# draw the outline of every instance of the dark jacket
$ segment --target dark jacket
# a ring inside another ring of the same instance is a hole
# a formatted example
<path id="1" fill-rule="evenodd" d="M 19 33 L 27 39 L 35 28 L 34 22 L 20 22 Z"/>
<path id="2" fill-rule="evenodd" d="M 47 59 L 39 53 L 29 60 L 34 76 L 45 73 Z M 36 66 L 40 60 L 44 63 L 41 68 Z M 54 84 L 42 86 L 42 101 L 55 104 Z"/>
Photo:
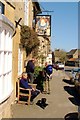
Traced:
<path id="1" fill-rule="evenodd" d="M 29 60 L 26 67 L 26 72 L 29 73 L 29 72 L 34 73 L 34 69 L 35 67 L 33 62 L 31 61 L 33 60 Z"/>
<path id="2" fill-rule="evenodd" d="M 20 87 L 28 89 L 32 89 L 32 88 L 28 83 L 27 79 L 23 79 L 23 77 L 20 81 Z M 36 90 L 34 91 L 35 90 L 31 90 L 31 101 L 33 101 L 33 100 L 40 92 Z M 26 93 L 26 91 L 25 90 L 21 90 L 22 93 Z"/>
<path id="3" fill-rule="evenodd" d="M 20 87 L 28 89 L 32 89 L 32 88 L 28 83 L 27 79 L 23 79 L 23 77 L 20 81 Z"/>

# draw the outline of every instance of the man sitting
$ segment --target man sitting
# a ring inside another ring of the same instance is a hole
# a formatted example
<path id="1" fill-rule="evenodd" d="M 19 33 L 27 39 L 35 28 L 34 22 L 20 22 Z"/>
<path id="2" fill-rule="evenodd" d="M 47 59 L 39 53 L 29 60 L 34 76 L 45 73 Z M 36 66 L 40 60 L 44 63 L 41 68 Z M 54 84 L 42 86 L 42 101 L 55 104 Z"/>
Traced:
<path id="1" fill-rule="evenodd" d="M 31 101 L 30 99 L 31 103 L 33 100 L 40 92 L 38 89 L 34 89 L 31 85 L 28 84 L 28 81 L 27 76 L 28 78 L 27 73 L 23 72 L 22 75 L 21 79 L 20 80 L 20 87 L 27 89 L 31 89 Z"/>

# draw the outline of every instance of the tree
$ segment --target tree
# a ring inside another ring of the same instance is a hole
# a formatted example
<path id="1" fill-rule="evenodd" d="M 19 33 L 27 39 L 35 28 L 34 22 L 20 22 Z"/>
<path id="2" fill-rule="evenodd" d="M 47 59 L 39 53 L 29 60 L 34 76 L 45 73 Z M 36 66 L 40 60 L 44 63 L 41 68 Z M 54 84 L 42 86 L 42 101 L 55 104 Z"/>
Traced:
<path id="1" fill-rule="evenodd" d="M 66 51 L 62 49 L 55 49 L 55 57 L 58 57 L 61 62 L 64 63 L 64 61 L 68 60 L 67 59 L 66 55 Z"/>

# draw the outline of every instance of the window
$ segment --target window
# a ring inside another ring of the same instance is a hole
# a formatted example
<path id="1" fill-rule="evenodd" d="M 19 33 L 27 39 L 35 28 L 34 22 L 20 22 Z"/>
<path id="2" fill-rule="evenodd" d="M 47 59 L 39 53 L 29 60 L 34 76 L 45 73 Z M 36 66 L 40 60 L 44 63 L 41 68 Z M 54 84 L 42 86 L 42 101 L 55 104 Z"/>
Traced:
<path id="1" fill-rule="evenodd" d="M 13 88 L 12 85 L 12 41 L 10 33 L 11 34 L 8 30 L 9 29 L 6 30 L 2 28 L 2 30 L 0 27 L 0 103 L 6 99 L 10 94 L 11 93 Z"/>
<path id="2" fill-rule="evenodd" d="M 4 4 L 0 2 L 0 13 L 3 14 L 4 14 L 4 8 L 5 8 Z"/>
<path id="3" fill-rule="evenodd" d="M 21 49 L 19 47 L 18 54 L 18 75 L 21 75 L 22 71 L 22 63 L 23 55 Z"/>

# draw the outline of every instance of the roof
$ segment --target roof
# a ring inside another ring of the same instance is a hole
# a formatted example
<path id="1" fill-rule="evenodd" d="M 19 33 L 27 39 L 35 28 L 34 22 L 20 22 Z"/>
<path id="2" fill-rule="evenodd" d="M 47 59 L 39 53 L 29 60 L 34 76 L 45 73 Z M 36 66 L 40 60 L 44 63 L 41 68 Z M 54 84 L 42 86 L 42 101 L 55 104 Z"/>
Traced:
<path id="1" fill-rule="evenodd" d="M 73 55 L 76 51 L 78 49 L 72 49 L 71 51 L 67 52 L 67 55 Z"/>
<path id="2" fill-rule="evenodd" d="M 78 59 L 74 58 L 70 58 L 69 61 L 76 61 Z"/>
<path id="3" fill-rule="evenodd" d="M 80 61 L 80 58 L 71 58 L 67 61 Z"/>

